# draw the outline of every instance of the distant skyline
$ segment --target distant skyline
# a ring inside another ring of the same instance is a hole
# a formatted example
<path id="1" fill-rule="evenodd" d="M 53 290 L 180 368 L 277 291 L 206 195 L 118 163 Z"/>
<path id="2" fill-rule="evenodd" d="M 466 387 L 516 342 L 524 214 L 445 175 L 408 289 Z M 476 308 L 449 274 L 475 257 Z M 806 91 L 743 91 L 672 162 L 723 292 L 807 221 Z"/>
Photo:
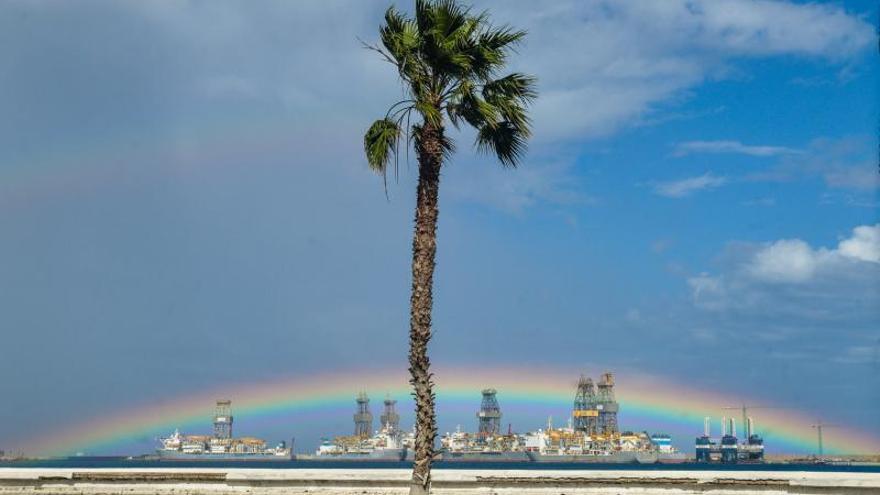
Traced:
<path id="1" fill-rule="evenodd" d="M 146 404 L 170 403 L 211 391 L 327 373 L 351 373 L 351 397 L 362 387 L 357 378 L 397 367 L 405 373 L 414 163 L 405 164 L 386 190 L 362 158 L 362 132 L 400 91 L 395 75 L 358 42 L 374 40 L 387 2 L 37 2 L 12 0 L 0 4 L 0 81 L 0 300 L 0 449 L 11 451 L 57 430 Z M 607 369 L 727 396 L 734 405 L 751 398 L 880 437 L 880 272 L 876 1 L 822 3 L 746 1 L 570 2 L 535 5 L 530 2 L 475 2 L 475 7 L 530 31 L 512 68 L 537 75 L 541 97 L 534 106 L 535 138 L 520 169 L 504 170 L 470 151 L 471 135 L 465 135 L 443 175 L 432 360 L 440 369 L 503 368 L 597 372 Z M 338 417 L 312 417 L 297 439 L 305 445 L 350 429 L 350 412 L 340 404 Z M 440 407 L 440 431 L 472 426 L 473 410 Z M 247 431 L 274 440 L 297 428 L 265 418 Z M 506 418 L 522 429 L 542 426 L 544 412 L 513 409 Z M 150 437 L 112 449 L 143 449 Z M 411 424 L 411 411 L 401 406 L 402 423 Z"/>

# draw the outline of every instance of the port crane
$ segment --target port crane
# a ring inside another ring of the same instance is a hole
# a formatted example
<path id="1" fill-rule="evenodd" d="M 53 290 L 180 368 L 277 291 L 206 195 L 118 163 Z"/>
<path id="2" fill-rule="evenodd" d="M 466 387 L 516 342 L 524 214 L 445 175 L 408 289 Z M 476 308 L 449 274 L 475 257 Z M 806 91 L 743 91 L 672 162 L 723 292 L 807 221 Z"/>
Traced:
<path id="1" fill-rule="evenodd" d="M 824 423 L 820 420 L 815 424 L 809 425 L 817 431 L 818 449 L 818 456 L 821 458 L 823 455 L 823 429 L 831 427 L 832 428 L 838 425 Z"/>

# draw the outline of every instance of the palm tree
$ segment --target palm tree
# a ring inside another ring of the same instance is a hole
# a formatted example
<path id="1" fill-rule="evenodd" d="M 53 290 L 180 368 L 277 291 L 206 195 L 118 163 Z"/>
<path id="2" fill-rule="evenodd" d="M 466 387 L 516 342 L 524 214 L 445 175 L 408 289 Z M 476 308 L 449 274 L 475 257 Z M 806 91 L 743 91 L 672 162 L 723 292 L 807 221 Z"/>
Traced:
<path id="1" fill-rule="evenodd" d="M 526 32 L 490 24 L 487 13 L 476 13 L 452 0 L 416 0 L 412 18 L 391 7 L 387 10 L 380 31 L 381 46 L 367 46 L 395 66 L 408 97 L 391 106 L 384 117 L 374 122 L 365 134 L 364 145 L 367 160 L 371 168 L 385 177 L 392 162 L 396 168 L 402 148 L 414 147 L 419 167 L 412 265 L 409 368 L 416 406 L 415 458 L 410 494 L 424 494 L 430 491 L 430 472 L 436 435 L 433 384 L 427 349 L 431 336 L 432 288 L 435 263 L 439 181 L 442 163 L 454 149 L 453 143 L 446 135 L 446 118 L 456 128 L 466 123 L 476 129 L 476 149 L 495 155 L 503 166 L 516 167 L 523 153 L 531 130 L 526 108 L 536 96 L 534 77 L 516 73 L 499 76 L 513 47 L 524 38 Z"/>

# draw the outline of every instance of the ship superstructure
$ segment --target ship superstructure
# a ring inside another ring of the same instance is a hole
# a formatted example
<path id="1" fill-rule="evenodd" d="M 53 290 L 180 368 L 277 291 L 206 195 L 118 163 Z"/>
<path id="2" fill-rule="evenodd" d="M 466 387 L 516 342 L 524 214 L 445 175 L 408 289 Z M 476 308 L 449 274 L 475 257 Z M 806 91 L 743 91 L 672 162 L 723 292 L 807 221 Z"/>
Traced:
<path id="1" fill-rule="evenodd" d="M 160 439 L 161 447 L 156 451 L 159 459 L 180 460 L 287 460 L 291 459 L 291 449 L 283 441 L 274 447 L 268 447 L 264 440 L 253 437 L 244 437 L 234 438 L 232 429 L 233 419 L 231 412 L 231 400 L 217 400 L 213 420 L 213 435 L 186 435 L 177 430 L 170 436 Z"/>

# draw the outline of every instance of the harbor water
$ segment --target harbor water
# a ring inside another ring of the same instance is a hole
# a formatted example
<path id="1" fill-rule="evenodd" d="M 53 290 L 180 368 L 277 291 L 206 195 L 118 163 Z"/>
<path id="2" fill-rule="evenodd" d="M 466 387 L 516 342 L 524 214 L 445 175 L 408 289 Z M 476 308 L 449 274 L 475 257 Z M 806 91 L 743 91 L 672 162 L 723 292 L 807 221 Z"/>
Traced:
<path id="1" fill-rule="evenodd" d="M 609 470 L 626 471 L 698 471 L 823 472 L 880 473 L 880 464 L 864 463 L 785 463 L 737 464 L 698 463 L 692 462 L 668 464 L 652 464 L 562 463 L 501 462 L 483 461 L 457 461 L 447 462 L 439 461 L 433 465 L 440 470 L 500 470 L 605 471 Z M 114 458 L 71 457 L 64 459 L 21 460 L 0 462 L 0 468 L 230 468 L 265 469 L 406 469 L 412 466 L 410 462 L 343 460 L 318 461 L 300 460 L 266 462 L 262 461 L 169 461 Z"/>

